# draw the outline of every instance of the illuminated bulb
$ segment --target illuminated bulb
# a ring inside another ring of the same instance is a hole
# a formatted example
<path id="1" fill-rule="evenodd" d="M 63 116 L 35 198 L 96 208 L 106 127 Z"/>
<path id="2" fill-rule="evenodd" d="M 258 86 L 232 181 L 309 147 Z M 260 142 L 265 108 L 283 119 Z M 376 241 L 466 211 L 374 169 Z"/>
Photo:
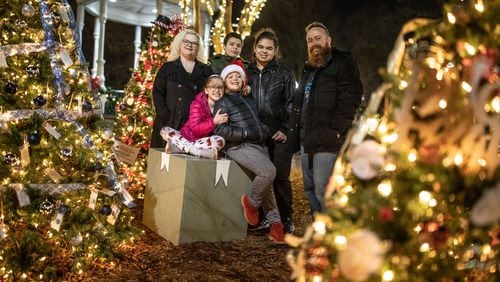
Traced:
<path id="1" fill-rule="evenodd" d="M 399 85 L 399 89 L 403 90 L 404 89 L 408 86 L 408 83 L 404 80 L 402 80 Z"/>
<path id="2" fill-rule="evenodd" d="M 419 225 L 417 225 L 413 230 L 418 233 L 420 233 L 422 229 L 423 228 Z"/>
<path id="3" fill-rule="evenodd" d="M 463 155 L 461 153 L 457 153 L 454 158 L 454 162 L 456 166 L 458 166 L 462 164 L 463 160 Z"/>
<path id="4" fill-rule="evenodd" d="M 370 132 L 374 131 L 377 127 L 378 123 L 378 120 L 375 118 L 368 118 L 367 120 L 367 124 Z"/>
<path id="5" fill-rule="evenodd" d="M 433 200 L 432 198 L 429 202 L 429 206 L 431 207 L 433 207 L 437 206 L 437 200 L 433 198 Z"/>
<path id="6" fill-rule="evenodd" d="M 428 252 L 430 249 L 430 247 L 428 243 L 423 243 L 420 247 L 420 252 Z"/>
<path id="7" fill-rule="evenodd" d="M 455 24 L 456 20 L 455 16 L 450 12 L 447 13 L 447 17 L 448 21 L 452 24 Z"/>
<path id="8" fill-rule="evenodd" d="M 428 204 L 429 202 L 432 198 L 432 196 L 430 192 L 426 191 L 421 191 L 419 194 L 419 199 L 422 204 Z"/>
<path id="9" fill-rule="evenodd" d="M 408 160 L 411 162 L 415 162 L 417 159 L 417 154 L 415 150 L 416 149 L 412 149 L 409 153 L 408 156 Z"/>
<path id="10" fill-rule="evenodd" d="M 484 12 L 484 6 L 482 2 L 482 0 L 477 0 L 477 3 L 475 3 L 474 7 L 477 11 L 481 13 Z"/>
<path id="11" fill-rule="evenodd" d="M 481 158 L 480 157 L 477 161 L 478 163 L 481 167 L 485 167 L 487 165 L 487 161 L 485 159 Z"/>
<path id="12" fill-rule="evenodd" d="M 391 172 L 396 170 L 396 168 L 397 168 L 395 164 L 391 163 L 387 163 L 389 164 L 386 164 L 385 169 L 387 172 Z"/>
<path id="13" fill-rule="evenodd" d="M 382 137 L 382 141 L 387 144 L 391 144 L 395 142 L 398 138 L 398 134 L 397 133 L 393 133 L 391 134 L 385 135 Z"/>
<path id="14" fill-rule="evenodd" d="M 321 234 L 325 234 L 326 232 L 326 226 L 325 222 L 317 220 L 313 224 L 313 228 L 317 233 Z"/>
<path id="15" fill-rule="evenodd" d="M 390 181 L 386 180 L 383 180 L 377 187 L 378 191 L 382 196 L 387 197 L 392 193 L 392 186 Z"/>
<path id="16" fill-rule="evenodd" d="M 490 254 L 490 253 L 492 250 L 490 245 L 488 244 L 484 244 L 486 245 L 483 245 L 482 249 L 482 253 L 486 255 Z"/>
<path id="17" fill-rule="evenodd" d="M 447 107 L 447 103 L 446 100 L 442 99 L 441 99 L 438 104 L 439 104 L 439 106 L 441 109 L 445 109 Z"/>
<path id="18" fill-rule="evenodd" d="M 495 96 L 491 102 L 491 107 L 495 113 L 500 113 L 500 98 L 499 96 Z"/>
<path id="19" fill-rule="evenodd" d="M 313 278 L 313 282 L 321 282 L 322 280 L 322 276 L 318 275 L 315 275 Z"/>
<path id="20" fill-rule="evenodd" d="M 392 281 L 394 279 L 394 275 L 393 271 L 387 270 L 386 272 L 385 270 L 382 276 L 383 281 Z"/>
<path id="21" fill-rule="evenodd" d="M 336 244 L 341 246 L 345 246 L 347 242 L 347 238 L 345 236 L 339 235 L 335 237 L 334 240 Z"/>
<path id="22" fill-rule="evenodd" d="M 128 106 L 132 106 L 134 103 L 134 99 L 133 97 L 129 97 L 126 99 L 126 103 Z"/>
<path id="23" fill-rule="evenodd" d="M 338 185 L 343 186 L 345 184 L 345 180 L 343 176 L 339 175 L 335 175 L 334 178 L 335 181 Z"/>
<path id="24" fill-rule="evenodd" d="M 132 132 L 134 128 L 132 128 L 134 127 L 130 125 L 127 127 L 127 131 L 130 132 Z"/>
<path id="25" fill-rule="evenodd" d="M 348 196 L 344 194 L 344 195 L 341 196 L 339 200 L 342 207 L 345 207 L 347 205 L 349 198 Z"/>
<path id="26" fill-rule="evenodd" d="M 381 134 L 385 134 L 387 132 L 387 128 L 386 124 L 380 124 L 378 128 L 378 132 Z"/>
<path id="27" fill-rule="evenodd" d="M 439 81 L 441 81 L 443 79 L 444 73 L 442 69 L 441 69 L 437 71 L 436 75 L 436 79 Z"/>
<path id="28" fill-rule="evenodd" d="M 461 84 L 462 89 L 464 89 L 467 93 L 468 91 L 468 93 L 472 91 L 472 89 L 471 85 L 464 81 Z"/>
<path id="29" fill-rule="evenodd" d="M 465 42 L 464 47 L 467 52 L 470 56 L 472 56 L 476 54 L 476 48 L 469 43 L 467 42 Z"/>

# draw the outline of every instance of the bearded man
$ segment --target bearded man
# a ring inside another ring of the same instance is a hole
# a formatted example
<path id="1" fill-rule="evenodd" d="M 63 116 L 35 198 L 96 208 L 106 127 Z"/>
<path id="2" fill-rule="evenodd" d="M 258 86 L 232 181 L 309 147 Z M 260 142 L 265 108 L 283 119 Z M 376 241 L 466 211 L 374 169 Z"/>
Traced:
<path id="1" fill-rule="evenodd" d="M 348 131 L 351 127 L 354 117 L 363 95 L 363 89 L 357 65 L 351 53 L 339 50 L 333 46 L 332 38 L 327 28 L 322 23 L 314 22 L 305 27 L 308 53 L 308 59 L 301 76 L 299 86 L 295 92 L 290 120 L 289 142 L 288 149 L 293 152 L 301 151 L 302 170 L 304 189 L 312 213 L 321 212 L 324 206 L 324 194 L 338 154 Z"/>

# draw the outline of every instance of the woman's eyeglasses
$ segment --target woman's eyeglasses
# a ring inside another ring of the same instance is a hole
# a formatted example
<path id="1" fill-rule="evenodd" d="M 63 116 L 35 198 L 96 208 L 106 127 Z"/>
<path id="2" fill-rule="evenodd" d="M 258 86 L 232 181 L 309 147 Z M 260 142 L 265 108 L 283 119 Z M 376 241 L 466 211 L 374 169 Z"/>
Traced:
<path id="1" fill-rule="evenodd" d="M 182 43 L 186 46 L 198 47 L 199 45 L 199 43 L 194 41 L 190 41 L 190 40 L 185 39 L 181 41 L 183 42 Z"/>
<path id="2" fill-rule="evenodd" d="M 205 88 L 212 90 L 216 90 L 220 91 L 224 90 L 224 87 L 222 86 L 208 86 Z"/>

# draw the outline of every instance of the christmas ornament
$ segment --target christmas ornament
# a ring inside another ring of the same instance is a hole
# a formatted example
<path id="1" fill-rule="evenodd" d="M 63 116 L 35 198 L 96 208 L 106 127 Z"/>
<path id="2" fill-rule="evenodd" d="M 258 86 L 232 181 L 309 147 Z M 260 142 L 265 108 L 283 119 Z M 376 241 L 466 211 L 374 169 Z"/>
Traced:
<path id="1" fill-rule="evenodd" d="M 103 166 L 102 163 L 98 162 L 97 162 L 93 165 L 93 169 L 96 171 L 98 171 L 102 170 Z"/>
<path id="2" fill-rule="evenodd" d="M 18 157 L 14 154 L 12 153 L 8 153 L 4 155 L 4 162 L 9 165 L 13 165 L 14 164 L 18 161 Z"/>
<path id="3" fill-rule="evenodd" d="M 63 204 L 64 205 L 60 205 L 58 209 L 58 212 L 63 214 L 67 214 L 71 212 L 71 208 L 67 205 Z"/>
<path id="4" fill-rule="evenodd" d="M 31 145 L 39 145 L 41 140 L 41 136 L 37 130 L 36 130 L 32 132 L 28 135 L 28 141 L 30 144 Z"/>
<path id="5" fill-rule="evenodd" d="M 110 206 L 108 205 L 103 205 L 100 211 L 101 214 L 107 216 L 111 214 L 112 210 Z"/>
<path id="6" fill-rule="evenodd" d="M 351 165 L 353 174 L 359 178 L 363 180 L 367 180 L 371 179 L 375 177 L 379 174 L 381 168 L 384 163 L 385 153 L 385 148 L 380 144 L 372 140 L 365 140 L 360 144 L 352 149 L 350 155 Z"/>
<path id="7" fill-rule="evenodd" d="M 0 119 L 0 133 L 5 133 L 7 132 L 9 128 L 8 127 L 8 122 L 6 121 L 1 121 Z"/>
<path id="8" fill-rule="evenodd" d="M 32 65 L 28 65 L 28 68 L 27 66 L 26 71 L 29 77 L 35 77 L 39 75 L 40 71 L 39 65 L 38 64 L 36 65 L 30 64 Z"/>
<path id="9" fill-rule="evenodd" d="M 379 211 L 379 217 L 382 222 L 387 222 L 392 221 L 392 220 L 394 217 L 394 213 L 391 207 L 381 207 Z"/>
<path id="10" fill-rule="evenodd" d="M 52 201 L 48 199 L 45 199 L 40 205 L 39 209 L 40 213 L 45 214 L 43 215 L 47 215 L 51 213 L 52 213 L 55 207 L 55 203 Z"/>
<path id="11" fill-rule="evenodd" d="M 473 206 L 471 212 L 471 222 L 476 225 L 482 227 L 490 225 L 500 220 L 500 208 L 497 206 L 500 202 L 500 182 L 498 182 L 495 187 L 490 189 L 485 192 Z"/>
<path id="12" fill-rule="evenodd" d="M 15 25 L 21 28 L 23 28 L 27 26 L 27 23 L 23 20 L 18 19 L 15 21 Z"/>
<path id="13" fill-rule="evenodd" d="M 35 11 L 34 7 L 30 4 L 24 4 L 22 8 L 22 14 L 27 17 L 31 17 L 34 16 L 35 12 Z"/>
<path id="14" fill-rule="evenodd" d="M 60 153 L 61 157 L 66 158 L 68 158 L 72 156 L 73 154 L 72 150 L 73 150 L 72 146 L 67 146 L 69 147 L 65 147 L 61 149 L 60 148 Z"/>
<path id="15" fill-rule="evenodd" d="M 122 103 L 122 104 L 119 105 L 119 109 L 121 110 L 125 110 L 127 107 L 127 105 Z"/>
<path id="16" fill-rule="evenodd" d="M 113 130 L 109 128 L 105 128 L 101 134 L 101 137 L 105 140 L 110 140 L 113 136 L 114 135 Z"/>
<path id="17" fill-rule="evenodd" d="M 34 102 L 35 106 L 40 107 L 44 106 L 47 102 L 47 100 L 43 95 L 40 95 L 36 96 L 33 100 L 33 104 Z"/>
<path id="18" fill-rule="evenodd" d="M 82 106 L 82 111 L 85 112 L 90 112 L 92 109 L 93 108 L 91 103 L 88 101 L 83 101 Z"/>
<path id="19" fill-rule="evenodd" d="M 81 233 L 78 233 L 75 237 L 71 238 L 71 243 L 73 246 L 77 246 L 81 244 L 83 241 L 83 235 L 82 237 Z"/>
<path id="20" fill-rule="evenodd" d="M 378 270 L 382 263 L 384 251 L 379 237 L 373 232 L 367 229 L 363 229 L 356 232 L 348 237 L 345 248 L 340 251 L 338 260 L 341 274 L 347 278 L 354 281 L 365 281 L 370 275 Z"/>
<path id="21" fill-rule="evenodd" d="M 7 82 L 5 85 L 4 89 L 6 93 L 11 95 L 15 94 L 18 90 L 18 86 L 15 84 L 11 82 Z"/>

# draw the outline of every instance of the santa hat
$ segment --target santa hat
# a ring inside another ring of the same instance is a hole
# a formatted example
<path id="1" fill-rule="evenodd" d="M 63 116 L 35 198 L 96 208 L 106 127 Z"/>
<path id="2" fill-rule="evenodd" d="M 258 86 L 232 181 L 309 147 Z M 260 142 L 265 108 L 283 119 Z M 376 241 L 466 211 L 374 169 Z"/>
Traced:
<path id="1" fill-rule="evenodd" d="M 224 81 L 226 78 L 230 73 L 237 72 L 240 74 L 246 86 L 246 84 L 248 84 L 246 72 L 244 68 L 242 60 L 238 58 L 236 58 L 227 65 L 222 71 L 220 75 Z"/>

